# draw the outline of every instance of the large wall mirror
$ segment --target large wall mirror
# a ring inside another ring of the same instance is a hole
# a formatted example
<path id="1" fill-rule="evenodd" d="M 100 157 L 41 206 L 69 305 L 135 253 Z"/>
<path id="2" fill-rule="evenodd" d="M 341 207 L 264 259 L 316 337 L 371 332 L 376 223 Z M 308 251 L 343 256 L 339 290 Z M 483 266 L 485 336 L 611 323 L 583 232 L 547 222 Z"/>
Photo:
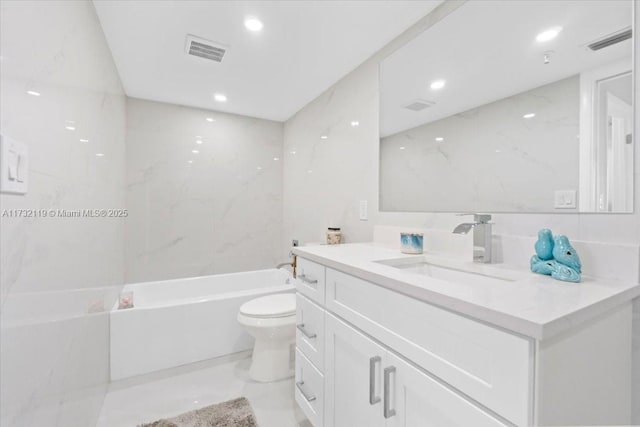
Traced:
<path id="1" fill-rule="evenodd" d="M 469 1 L 381 62 L 380 175 L 380 210 L 385 211 L 454 212 L 632 212 L 634 190 L 633 83 L 632 0 L 570 1 Z"/>

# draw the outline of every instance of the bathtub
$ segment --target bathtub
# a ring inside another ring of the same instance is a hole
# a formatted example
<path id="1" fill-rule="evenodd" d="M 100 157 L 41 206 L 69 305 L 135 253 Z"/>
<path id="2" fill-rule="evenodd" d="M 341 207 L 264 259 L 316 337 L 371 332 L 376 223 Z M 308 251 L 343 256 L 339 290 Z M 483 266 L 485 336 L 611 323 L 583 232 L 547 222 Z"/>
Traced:
<path id="1" fill-rule="evenodd" d="M 134 308 L 118 309 L 117 302 L 110 313 L 110 374 L 112 380 L 116 380 L 252 349 L 253 340 L 237 322 L 236 317 L 240 306 L 245 302 L 257 297 L 275 293 L 294 292 L 290 273 L 284 270 L 269 269 L 256 271 L 131 284 L 125 286 L 122 292 L 133 292 Z"/>

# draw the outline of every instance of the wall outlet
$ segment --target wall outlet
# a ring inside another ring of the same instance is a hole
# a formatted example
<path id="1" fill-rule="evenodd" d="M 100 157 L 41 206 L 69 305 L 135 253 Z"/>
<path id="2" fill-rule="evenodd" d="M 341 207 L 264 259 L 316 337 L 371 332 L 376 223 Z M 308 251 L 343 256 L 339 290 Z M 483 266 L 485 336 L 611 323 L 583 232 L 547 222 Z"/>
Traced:
<path id="1" fill-rule="evenodd" d="M 361 200 L 359 204 L 359 220 L 364 221 L 368 220 L 368 204 L 366 200 Z"/>
<path id="2" fill-rule="evenodd" d="M 554 194 L 554 207 L 557 209 L 575 209 L 577 206 L 576 202 L 577 194 L 575 190 L 556 190 Z"/>

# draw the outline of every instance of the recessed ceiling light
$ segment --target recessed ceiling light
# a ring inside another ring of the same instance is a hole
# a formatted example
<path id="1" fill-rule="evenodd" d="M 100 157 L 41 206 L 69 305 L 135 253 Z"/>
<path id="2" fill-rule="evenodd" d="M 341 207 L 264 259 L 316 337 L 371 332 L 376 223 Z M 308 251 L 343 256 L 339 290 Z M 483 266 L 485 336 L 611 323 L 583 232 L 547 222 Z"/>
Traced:
<path id="1" fill-rule="evenodd" d="M 405 148 L 406 147 L 402 146 L 398 148 L 401 150 L 405 150 Z"/>
<path id="2" fill-rule="evenodd" d="M 41 95 L 40 93 L 35 91 L 30 90 L 29 89 L 26 93 L 30 95 L 35 96 L 37 97 Z"/>
<path id="3" fill-rule="evenodd" d="M 436 136 L 435 141 L 440 142 L 444 141 L 444 138 L 442 137 L 437 137 Z"/>
<path id="4" fill-rule="evenodd" d="M 258 19 L 254 17 L 247 17 L 244 22 L 245 27 L 250 31 L 255 32 L 261 31 L 263 27 L 263 23 Z"/>
<path id="5" fill-rule="evenodd" d="M 85 143 L 89 142 L 89 139 L 81 139 L 78 141 Z"/>
<path id="6" fill-rule="evenodd" d="M 215 93 L 217 94 L 214 94 L 214 99 L 218 102 L 226 102 L 227 100 L 227 96 L 223 94 L 219 93 Z"/>
<path id="7" fill-rule="evenodd" d="M 536 40 L 539 42 L 546 42 L 556 38 L 562 29 L 562 27 L 555 27 L 549 29 L 542 32 L 536 36 Z"/>
<path id="8" fill-rule="evenodd" d="M 201 140 L 196 140 L 195 143 L 197 144 L 201 144 L 204 142 Z"/>
<path id="9" fill-rule="evenodd" d="M 193 160 L 188 160 L 187 163 L 192 164 L 193 162 Z"/>
<path id="10" fill-rule="evenodd" d="M 73 125 L 69 125 L 71 124 L 67 125 L 66 124 L 65 129 L 72 131 L 75 131 L 76 129 L 77 128 Z"/>
<path id="11" fill-rule="evenodd" d="M 430 88 L 434 90 L 438 90 L 443 88 L 445 86 L 446 82 L 445 80 L 436 80 L 430 84 Z"/>
<path id="12" fill-rule="evenodd" d="M 497 150 L 496 148 L 495 153 L 499 153 L 502 151 L 498 149 Z"/>
<path id="13" fill-rule="evenodd" d="M 320 138 L 324 140 L 328 139 L 328 136 L 326 135 L 321 135 Z"/>
<path id="14" fill-rule="evenodd" d="M 96 156 L 98 157 L 102 157 L 105 155 L 102 153 L 96 153 Z"/>
<path id="15" fill-rule="evenodd" d="M 537 115 L 534 113 L 528 113 L 524 115 L 523 114 L 523 118 L 528 119 L 535 117 Z"/>
<path id="16" fill-rule="evenodd" d="M 261 166 L 257 166 L 256 170 L 257 169 L 258 170 L 262 170 L 262 167 Z"/>
<path id="17" fill-rule="evenodd" d="M 294 150 L 293 150 L 289 152 L 293 155 L 294 155 L 298 152 Z"/>
<path id="18" fill-rule="evenodd" d="M 274 157 L 273 159 L 274 161 L 278 161 L 279 159 L 279 157 Z"/>
<path id="19" fill-rule="evenodd" d="M 359 126 L 359 121 L 352 121 L 351 124 L 352 127 L 356 127 Z"/>
<path id="20" fill-rule="evenodd" d="M 206 120 L 208 122 L 214 122 L 214 119 L 210 117 L 207 117 Z"/>
<path id="21" fill-rule="evenodd" d="M 199 150 L 194 150 L 196 149 L 192 150 L 193 155 L 194 154 L 198 154 L 199 152 Z"/>

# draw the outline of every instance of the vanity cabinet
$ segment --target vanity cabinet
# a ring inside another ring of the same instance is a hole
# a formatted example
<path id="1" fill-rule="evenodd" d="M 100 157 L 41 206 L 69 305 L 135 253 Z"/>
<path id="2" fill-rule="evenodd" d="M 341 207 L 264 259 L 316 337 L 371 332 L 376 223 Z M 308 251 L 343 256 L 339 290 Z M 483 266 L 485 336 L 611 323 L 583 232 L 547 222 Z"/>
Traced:
<path id="1" fill-rule="evenodd" d="M 513 333 L 305 259 L 299 259 L 303 274 L 297 278 L 296 401 L 315 427 L 372 427 L 376 426 L 433 427 L 465 426 L 484 427 L 550 425 L 629 424 L 631 383 L 629 378 L 631 307 L 629 303 L 549 339 L 538 340 Z"/>
<path id="2" fill-rule="evenodd" d="M 530 415 L 530 388 L 533 372 L 532 341 L 445 310 L 380 286 L 332 269 L 326 269 L 326 297 L 325 304 L 327 309 L 393 350 L 477 401 L 519 425 L 527 425 Z"/>
<path id="3" fill-rule="evenodd" d="M 424 372 L 331 314 L 327 314 L 326 325 L 327 346 L 326 351 L 325 390 L 325 412 L 324 427 L 380 426 L 421 426 L 446 427 L 451 426 L 504 427 L 504 424 L 463 397 L 452 391 Z"/>

